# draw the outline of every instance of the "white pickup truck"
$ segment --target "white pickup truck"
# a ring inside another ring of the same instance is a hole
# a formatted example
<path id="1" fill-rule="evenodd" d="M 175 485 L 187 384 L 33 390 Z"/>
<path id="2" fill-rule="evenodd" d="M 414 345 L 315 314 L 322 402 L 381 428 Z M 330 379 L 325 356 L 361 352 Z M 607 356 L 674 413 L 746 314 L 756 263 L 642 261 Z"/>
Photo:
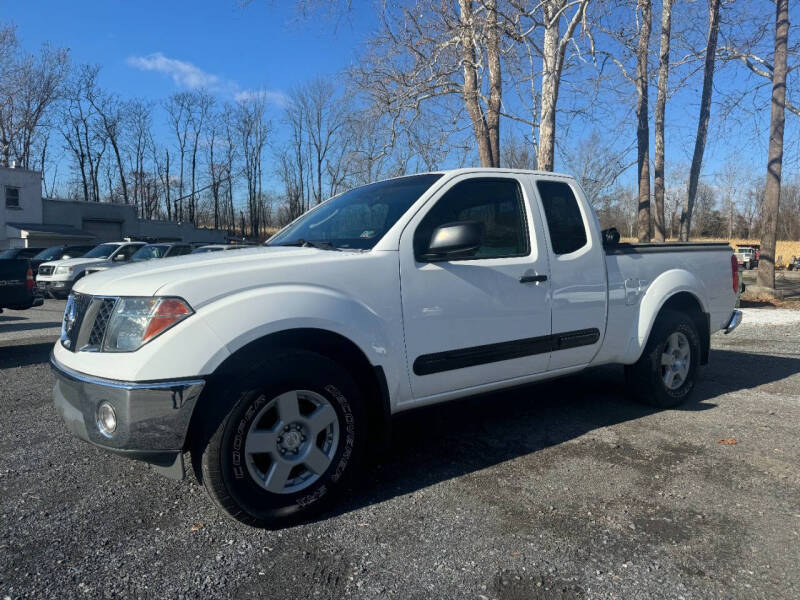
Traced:
<path id="1" fill-rule="evenodd" d="M 739 284 L 736 260 L 727 244 L 620 244 L 612 232 L 603 232 L 579 185 L 570 177 L 550 173 L 495 169 L 465 169 L 393 179 L 353 189 L 317 206 L 272 237 L 263 248 L 188 256 L 119 267 L 78 281 L 67 303 L 61 339 L 55 345 L 51 361 L 56 374 L 55 401 L 71 431 L 95 445 L 157 465 L 166 475 L 184 476 L 183 453 L 190 450 L 195 471 L 216 504 L 237 519 L 256 526 L 279 526 L 329 502 L 373 445 L 387 439 L 392 414 L 415 407 L 560 376 L 598 364 L 624 363 L 632 396 L 659 407 L 675 406 L 692 393 L 698 368 L 708 360 L 711 333 L 736 328 L 742 315 L 734 309 Z"/>

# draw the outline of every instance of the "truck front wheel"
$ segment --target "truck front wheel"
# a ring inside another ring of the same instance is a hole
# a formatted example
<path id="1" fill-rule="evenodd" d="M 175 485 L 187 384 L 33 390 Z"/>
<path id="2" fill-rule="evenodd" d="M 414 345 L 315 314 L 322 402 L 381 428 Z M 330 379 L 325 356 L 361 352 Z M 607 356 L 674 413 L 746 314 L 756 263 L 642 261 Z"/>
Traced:
<path id="1" fill-rule="evenodd" d="M 694 389 L 701 351 L 700 338 L 692 319 L 683 313 L 671 310 L 664 310 L 657 319 L 642 355 L 636 363 L 625 367 L 628 390 L 637 401 L 661 408 L 669 408 L 682 404 L 690 395 Z"/>
<path id="2" fill-rule="evenodd" d="M 346 370 L 330 359 L 312 352 L 296 351 L 270 357 L 230 389 L 223 404 L 232 407 L 197 450 L 202 483 L 215 503 L 230 516 L 249 525 L 269 528 L 282 527 L 326 506 L 356 470 L 366 437 L 366 420 L 358 386 Z"/>

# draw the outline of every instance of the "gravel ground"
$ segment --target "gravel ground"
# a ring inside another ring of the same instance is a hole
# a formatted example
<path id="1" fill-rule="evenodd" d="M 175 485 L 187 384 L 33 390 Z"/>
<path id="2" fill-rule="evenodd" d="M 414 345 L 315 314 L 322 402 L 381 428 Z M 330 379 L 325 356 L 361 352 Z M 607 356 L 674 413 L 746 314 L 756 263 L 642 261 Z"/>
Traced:
<path id="1" fill-rule="evenodd" d="M 53 340 L 60 336 L 60 329 L 66 303 L 65 300 L 46 299 L 43 305 L 23 311 L 17 311 L 6 309 L 0 315 L 0 347 L 24 343 L 28 344 Z"/>
<path id="2" fill-rule="evenodd" d="M 620 368 L 604 368 L 566 379 L 406 414 L 397 419 L 393 449 L 379 465 L 368 468 L 364 484 L 350 493 L 336 512 L 282 532 L 249 529 L 219 515 L 193 479 L 177 483 L 157 476 L 145 465 L 108 455 L 68 436 L 50 402 L 49 343 L 24 341 L 0 351 L 0 598 L 136 597 L 183 598 L 473 598 L 477 599 L 682 598 L 800 598 L 800 444 L 800 326 L 750 321 L 729 336 L 715 335 L 711 366 L 706 368 L 692 403 L 678 410 L 656 411 L 625 401 Z"/>

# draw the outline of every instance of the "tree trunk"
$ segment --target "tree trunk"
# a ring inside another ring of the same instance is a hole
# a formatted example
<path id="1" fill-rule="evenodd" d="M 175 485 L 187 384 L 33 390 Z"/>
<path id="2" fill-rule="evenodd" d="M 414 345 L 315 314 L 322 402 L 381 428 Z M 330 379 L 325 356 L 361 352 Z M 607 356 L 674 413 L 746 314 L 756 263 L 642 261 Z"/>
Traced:
<path id="1" fill-rule="evenodd" d="M 169 150 L 165 149 L 166 162 L 165 171 L 165 191 L 167 211 L 167 216 L 169 221 L 173 220 L 172 219 L 172 211 L 170 193 L 170 188 L 171 184 L 170 179 L 170 157 Z"/>
<path id="2" fill-rule="evenodd" d="M 486 119 L 480 104 L 480 90 L 478 84 L 476 49 L 474 37 L 473 37 L 475 26 L 473 11 L 473 0 L 459 0 L 461 29 L 460 34 L 460 41 L 462 56 L 462 65 L 464 77 L 463 97 L 473 128 L 482 167 L 492 167 L 494 163 Z"/>
<path id="3" fill-rule="evenodd" d="M 787 52 L 789 28 L 788 0 L 776 0 L 776 26 L 774 60 L 772 80 L 773 86 L 771 106 L 771 115 L 767 173 L 765 190 L 763 226 L 757 280 L 757 285 L 775 289 L 775 256 L 782 167 L 786 90 L 787 62 Z"/>
<path id="4" fill-rule="evenodd" d="M 191 192 L 191 196 L 189 204 L 189 219 L 192 224 L 196 226 L 196 215 L 195 217 L 197 203 L 196 196 L 196 160 L 198 144 L 198 136 L 195 135 L 194 143 L 192 153 Z"/>
<path id="5" fill-rule="evenodd" d="M 669 64 L 672 0 L 663 0 L 661 26 L 661 34 L 656 106 L 655 111 L 655 147 L 654 170 L 654 195 L 655 205 L 654 228 L 654 241 L 659 242 L 664 242 L 666 237 L 665 230 L 664 198 L 665 189 L 664 176 L 665 149 L 664 145 L 665 111 L 667 92 L 667 84 Z"/>
<path id="6" fill-rule="evenodd" d="M 649 126 L 648 103 L 648 58 L 651 28 L 652 6 L 651 0 L 639 0 L 642 23 L 640 29 L 640 36 L 637 51 L 637 71 L 636 76 L 637 98 L 637 148 L 639 193 L 638 202 L 637 237 L 639 242 L 650 241 L 650 183 L 649 160 Z"/>
<path id="7" fill-rule="evenodd" d="M 122 188 L 124 205 L 129 203 L 127 184 L 124 172 L 125 170 L 124 165 L 118 145 L 117 140 L 113 137 L 109 137 L 114 151 L 118 169 L 120 176 L 120 181 Z"/>
<path id="8" fill-rule="evenodd" d="M 559 86 L 558 73 L 559 28 L 560 18 L 556 7 L 551 4 L 545 4 L 544 9 L 545 26 L 544 33 L 542 59 L 541 103 L 539 130 L 539 141 L 537 153 L 537 169 L 551 172 L 554 168 L 554 156 L 556 117 L 556 109 Z"/>
<path id="9" fill-rule="evenodd" d="M 703 87 L 701 97 L 701 105 L 694 151 L 691 166 L 687 194 L 681 215 L 679 237 L 680 241 L 688 241 L 690 233 L 692 213 L 694 206 L 707 135 L 713 87 L 713 80 L 715 64 L 715 57 L 719 27 L 720 9 L 721 0 L 710 0 L 709 13 L 709 26 L 706 50 Z"/>
<path id="10" fill-rule="evenodd" d="M 497 18 L 497 0 L 487 0 L 486 5 L 488 29 L 487 42 L 487 54 L 490 88 L 490 92 L 487 109 L 487 126 L 493 167 L 500 167 L 500 115 L 502 95 L 502 76 L 500 54 L 500 39 Z"/>

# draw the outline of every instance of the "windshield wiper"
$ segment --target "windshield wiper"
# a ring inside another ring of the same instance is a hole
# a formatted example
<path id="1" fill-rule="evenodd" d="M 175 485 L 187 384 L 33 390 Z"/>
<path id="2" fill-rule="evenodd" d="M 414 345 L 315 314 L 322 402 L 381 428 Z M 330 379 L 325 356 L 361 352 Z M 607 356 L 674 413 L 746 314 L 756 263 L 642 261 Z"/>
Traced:
<path id="1" fill-rule="evenodd" d="M 306 240 L 301 238 L 295 241 L 277 245 L 282 246 L 311 247 L 312 247 L 324 250 L 340 251 L 338 247 L 337 249 L 332 243 L 325 241 Z"/>

